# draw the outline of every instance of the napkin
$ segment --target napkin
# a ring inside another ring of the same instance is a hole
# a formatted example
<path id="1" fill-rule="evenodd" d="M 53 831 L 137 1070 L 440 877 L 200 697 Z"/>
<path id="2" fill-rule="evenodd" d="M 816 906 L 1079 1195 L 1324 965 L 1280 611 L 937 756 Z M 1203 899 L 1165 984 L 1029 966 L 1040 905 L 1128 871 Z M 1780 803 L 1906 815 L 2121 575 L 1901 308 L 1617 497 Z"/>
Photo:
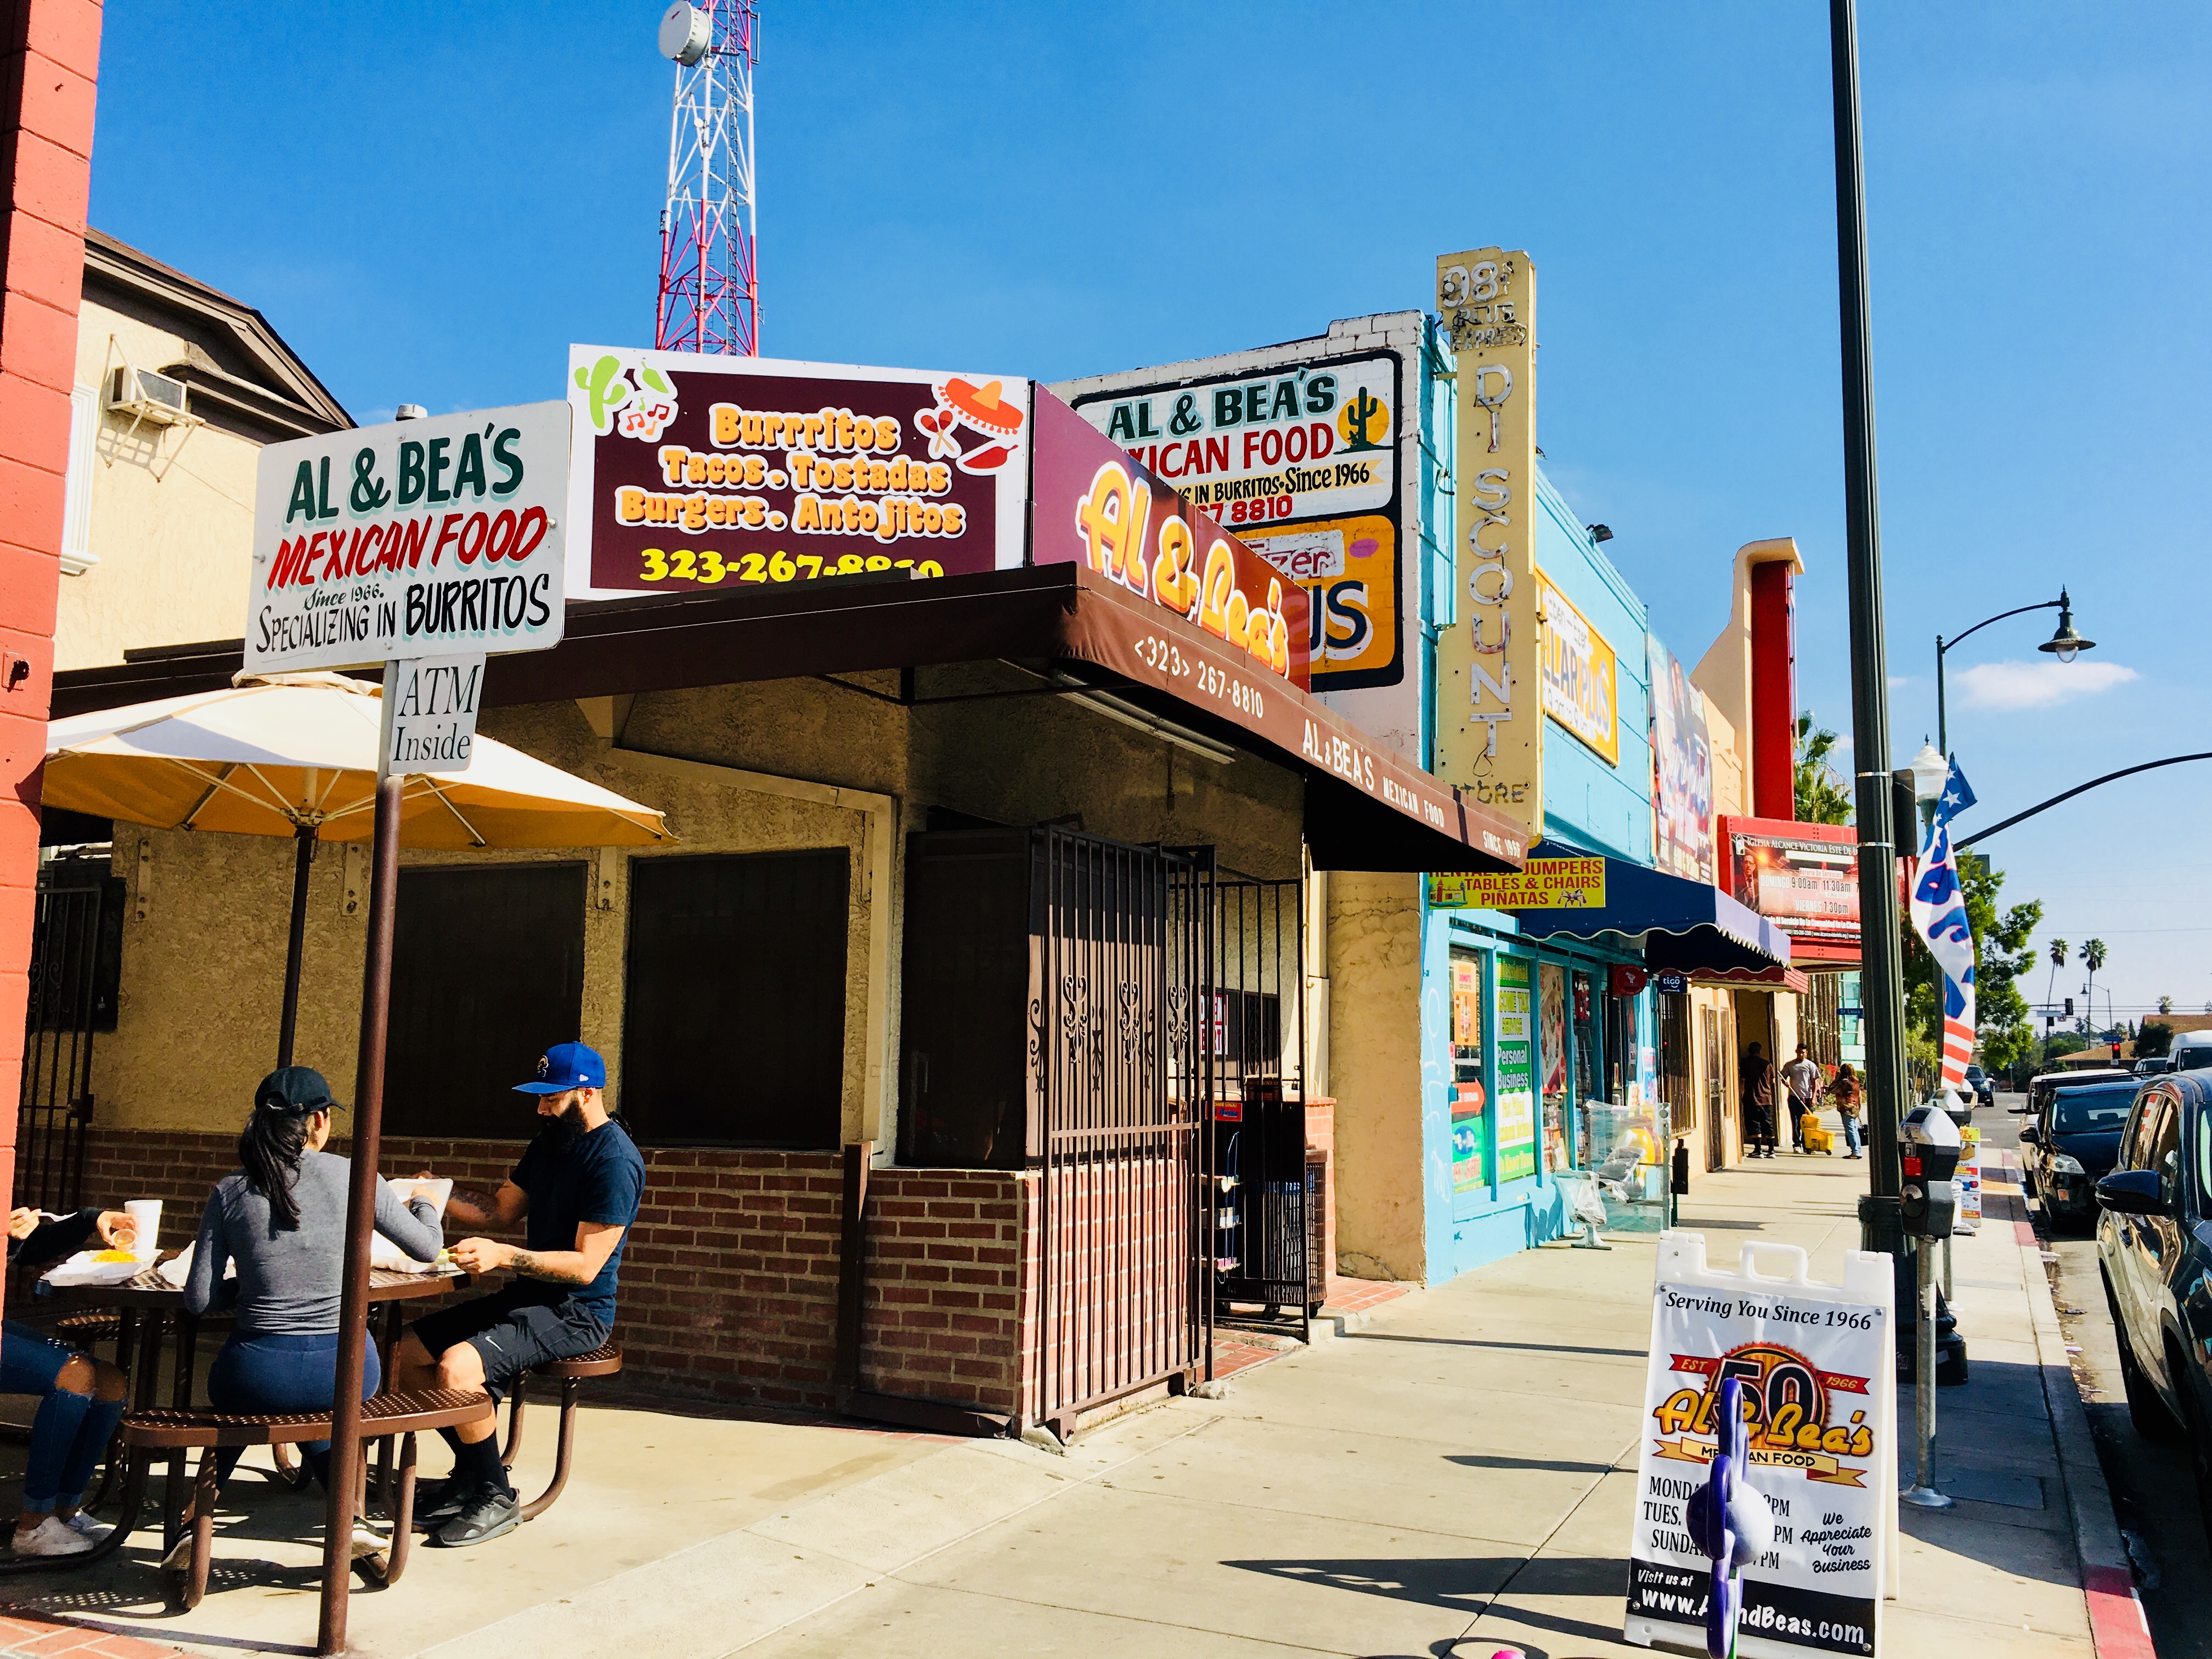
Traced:
<path id="1" fill-rule="evenodd" d="M 173 1288 L 183 1289 L 189 1276 L 196 1249 L 195 1242 L 187 1244 L 174 1258 L 157 1265 L 155 1271 L 164 1282 Z M 238 1275 L 235 1259 L 225 1261 L 225 1279 L 234 1280 Z"/>

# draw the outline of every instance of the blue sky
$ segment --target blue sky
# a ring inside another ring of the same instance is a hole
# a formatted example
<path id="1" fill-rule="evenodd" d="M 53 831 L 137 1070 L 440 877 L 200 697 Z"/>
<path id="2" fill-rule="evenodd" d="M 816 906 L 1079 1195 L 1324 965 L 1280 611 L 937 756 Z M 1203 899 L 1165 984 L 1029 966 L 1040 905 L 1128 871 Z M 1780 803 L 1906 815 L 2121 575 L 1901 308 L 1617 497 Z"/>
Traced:
<path id="1" fill-rule="evenodd" d="M 1794 533 L 1810 567 L 1799 594 L 1800 702 L 1849 731 L 1826 9 L 1816 3 L 1334 7 L 799 6 L 767 0 L 758 104 L 765 349 L 773 356 L 999 368 L 1054 380 L 1317 333 L 1333 318 L 1424 304 L 1436 253 L 1491 242 L 1530 249 L 1540 277 L 1540 437 L 1553 477 L 1584 517 L 1614 527 L 1611 552 L 1677 653 L 1695 659 L 1724 619 L 1729 561 L 1743 541 Z M 2206 744 L 2204 517 L 2189 504 L 2205 472 L 2212 9 L 2179 5 L 1872 4 L 1862 15 L 1882 508 L 1898 758 L 1933 726 L 1932 638 L 2069 585 L 2094 653 L 2056 670 L 2033 652 L 2051 613 L 1998 623 L 1953 657 L 1951 738 L 1993 820 L 2102 771 Z M 196 8 L 108 0 L 94 176 L 94 223 L 259 307 L 359 419 L 556 396 L 568 342 L 649 339 L 672 71 L 653 51 L 656 4 Z M 2194 848 L 2212 798 L 2212 763 L 2115 785 L 1991 841 L 2012 897 L 2042 896 L 2054 933 L 2107 940 L 2117 1005 L 2212 1004 L 2212 866 Z"/>

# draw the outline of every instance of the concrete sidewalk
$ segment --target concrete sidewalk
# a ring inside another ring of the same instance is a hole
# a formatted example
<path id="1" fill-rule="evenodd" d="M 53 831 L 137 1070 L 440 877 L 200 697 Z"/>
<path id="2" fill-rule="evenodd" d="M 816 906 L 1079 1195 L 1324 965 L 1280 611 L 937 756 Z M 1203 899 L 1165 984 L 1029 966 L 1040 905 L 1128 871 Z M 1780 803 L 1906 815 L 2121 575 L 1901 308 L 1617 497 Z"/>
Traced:
<path id="1" fill-rule="evenodd" d="M 502 1545 L 422 1560 L 399 1590 L 357 1601 L 355 1624 L 370 1652 L 459 1659 L 847 1656 L 1348 1654 L 1480 1658 L 1509 1644 L 1540 1658 L 1642 1653 L 1620 1643 L 1655 1249 L 1648 1237 L 1600 1252 L 1546 1247 L 1370 1310 L 1364 1327 L 1243 1371 L 1218 1401 L 1184 1397 L 1105 1425 L 1061 1455 L 1020 1443 L 891 1441 L 842 1431 L 684 1423 L 647 1417 L 585 1425 L 592 1489 Z M 2046 1401 L 2048 1293 L 2038 1257 L 2002 1213 L 1957 1248 L 1956 1304 L 1972 1346 L 1973 1382 L 1942 1393 L 1943 1483 L 1963 1500 L 1951 1511 L 1904 1519 L 1902 1597 L 1887 1613 L 1884 1655 L 1923 1659 L 1993 1651 L 2028 1659 L 2093 1653 L 2072 1504 L 2110 1506 L 2069 1458 Z M 1802 1245 L 1827 1279 L 1855 1243 L 1864 1164 L 1790 1156 L 1699 1181 L 1682 1214 L 1723 1267 L 1749 1237 Z M 208 1652 L 301 1640 L 313 1624 L 305 1585 L 259 1578 L 176 1620 L 125 1615 L 132 1628 Z M 64 1615 L 143 1595 L 145 1573 L 47 1601 Z M 749 1461 L 775 1454 L 784 1479 Z"/>

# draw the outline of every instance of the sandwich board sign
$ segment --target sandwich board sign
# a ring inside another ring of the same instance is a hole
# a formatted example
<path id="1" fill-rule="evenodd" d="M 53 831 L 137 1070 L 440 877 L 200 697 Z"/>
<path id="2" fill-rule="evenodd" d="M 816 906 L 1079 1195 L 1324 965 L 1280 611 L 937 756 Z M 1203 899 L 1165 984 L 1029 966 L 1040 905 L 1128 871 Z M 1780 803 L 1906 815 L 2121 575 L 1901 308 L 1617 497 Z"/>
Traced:
<path id="1" fill-rule="evenodd" d="M 1660 1237 L 1625 1632 L 1631 1644 L 1703 1653 L 1711 1565 L 1693 1543 L 1685 1511 L 1691 1494 L 1705 1484 L 1717 1442 L 1714 1417 L 1723 1382 L 1740 1378 L 1748 1425 L 1748 1468 L 1740 1472 L 1772 1513 L 1774 1546 L 1743 1569 L 1735 1652 L 1745 1659 L 1798 1659 L 1806 1655 L 1876 1656 L 1896 1557 L 1897 1471 L 1893 1278 L 1888 1255 L 1850 1251 L 1842 1285 L 1809 1281 L 1806 1252 L 1794 1246 L 1746 1243 L 1736 1273 L 1707 1267 L 1703 1235 L 1670 1230 Z"/>

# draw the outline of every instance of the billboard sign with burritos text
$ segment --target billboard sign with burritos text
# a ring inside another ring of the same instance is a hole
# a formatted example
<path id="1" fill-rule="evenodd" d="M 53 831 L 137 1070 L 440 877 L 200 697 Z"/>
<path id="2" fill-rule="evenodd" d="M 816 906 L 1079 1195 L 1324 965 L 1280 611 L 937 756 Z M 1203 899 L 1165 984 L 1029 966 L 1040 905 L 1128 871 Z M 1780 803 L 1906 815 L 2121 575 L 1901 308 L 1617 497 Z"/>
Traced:
<path id="1" fill-rule="evenodd" d="M 554 647 L 563 636 L 569 409 L 553 401 L 349 429 L 265 447 L 258 453 L 244 668 L 253 674 L 330 669 L 421 657 L 532 650 Z"/>
<path id="2" fill-rule="evenodd" d="M 1048 392 L 1036 392 L 1032 557 L 1034 563 L 1080 563 L 1204 629 L 1234 651 L 1245 653 L 1255 672 L 1308 688 L 1310 652 L 1309 599 L 1301 586 L 1224 530 Z"/>
<path id="3" fill-rule="evenodd" d="M 1022 564 L 1030 442 L 1030 383 L 1021 377 L 973 372 L 925 371 L 578 345 L 570 348 L 568 398 L 574 412 L 569 544 L 571 593 L 589 598 L 805 583 L 821 577 L 896 569 L 931 576 L 1015 568 Z"/>

